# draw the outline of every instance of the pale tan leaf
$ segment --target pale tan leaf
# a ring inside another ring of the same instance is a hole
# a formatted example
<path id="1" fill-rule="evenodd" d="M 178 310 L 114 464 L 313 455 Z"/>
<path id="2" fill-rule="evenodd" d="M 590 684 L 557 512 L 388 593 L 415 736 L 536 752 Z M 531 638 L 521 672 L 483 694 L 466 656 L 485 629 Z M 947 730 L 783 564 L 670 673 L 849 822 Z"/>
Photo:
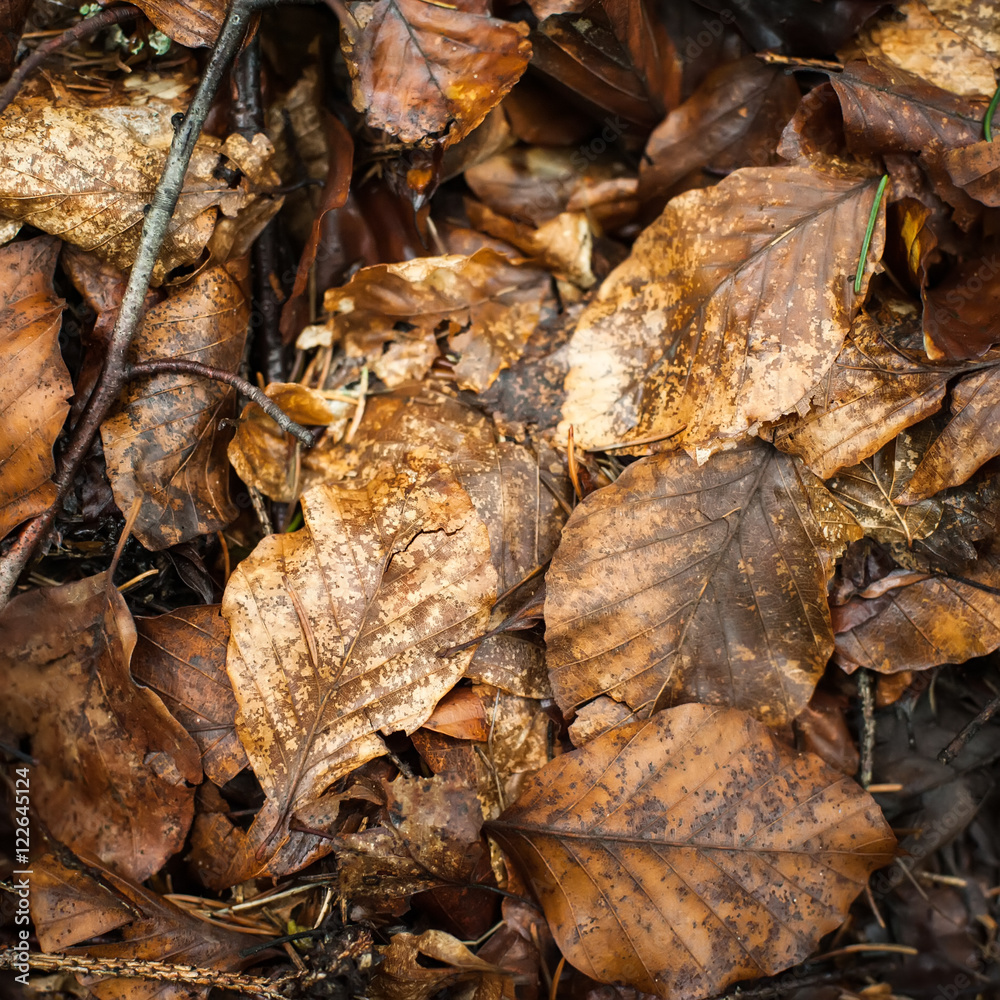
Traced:
<path id="1" fill-rule="evenodd" d="M 284 870 L 283 852 L 301 867 L 302 858 L 327 852 L 328 842 L 302 850 L 303 835 L 288 833 L 291 814 L 315 801 L 337 778 L 385 751 L 380 733 L 416 729 L 463 673 L 472 650 L 441 657 L 438 651 L 471 639 L 484 630 L 495 595 L 496 575 L 490 561 L 489 534 L 450 471 L 400 468 L 380 474 L 362 489 L 318 485 L 301 498 L 305 525 L 299 532 L 268 537 L 235 570 L 227 586 L 222 609 L 232 628 L 227 667 L 239 705 L 238 731 L 268 801 L 249 833 L 249 844 L 261 865 L 276 874 Z"/>

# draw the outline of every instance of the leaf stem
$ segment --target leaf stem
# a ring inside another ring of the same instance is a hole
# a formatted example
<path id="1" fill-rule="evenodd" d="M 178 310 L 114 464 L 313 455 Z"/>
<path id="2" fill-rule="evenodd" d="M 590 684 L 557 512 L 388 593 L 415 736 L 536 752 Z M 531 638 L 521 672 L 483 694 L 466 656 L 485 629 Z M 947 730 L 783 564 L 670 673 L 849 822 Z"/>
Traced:
<path id="1" fill-rule="evenodd" d="M 881 200 L 889 179 L 889 174 L 884 174 L 879 183 L 867 226 L 855 275 L 854 290 L 856 295 L 860 295 L 863 279 L 866 259 L 876 222 Z"/>
<path id="2" fill-rule="evenodd" d="M 127 379 L 173 373 L 189 374 L 231 385 L 263 409 L 282 430 L 293 435 L 307 447 L 312 447 L 315 442 L 314 433 L 292 420 L 283 410 L 260 389 L 238 375 L 224 370 L 210 367 L 197 362 L 173 359 L 155 359 L 129 366 L 126 371 Z"/>
<path id="3" fill-rule="evenodd" d="M 985 114 L 983 125 L 984 137 L 987 142 L 993 142 L 992 121 L 1000 101 L 1000 85 L 998 85 Z"/>
<path id="4" fill-rule="evenodd" d="M 0 91 L 0 113 L 5 110 L 17 95 L 26 78 L 33 72 L 54 52 L 93 35 L 106 28 L 140 16 L 141 12 L 137 6 L 129 3 L 120 6 L 108 8 L 81 20 L 60 34 L 44 42 L 23 60 Z"/>
<path id="5" fill-rule="evenodd" d="M 0 563 L 0 609 L 4 606 L 37 545 L 49 534 L 57 514 L 104 419 L 117 398 L 125 381 L 126 354 L 143 314 L 145 295 L 183 185 L 184 176 L 207 114 L 229 64 L 238 51 L 250 21 L 249 15 L 259 4 L 259 0 L 231 0 L 227 15 L 193 100 L 171 143 L 160 179 L 145 217 L 135 261 L 126 286 L 100 378 L 73 433 L 54 480 L 57 491 L 56 499 L 45 511 L 29 522 Z"/>

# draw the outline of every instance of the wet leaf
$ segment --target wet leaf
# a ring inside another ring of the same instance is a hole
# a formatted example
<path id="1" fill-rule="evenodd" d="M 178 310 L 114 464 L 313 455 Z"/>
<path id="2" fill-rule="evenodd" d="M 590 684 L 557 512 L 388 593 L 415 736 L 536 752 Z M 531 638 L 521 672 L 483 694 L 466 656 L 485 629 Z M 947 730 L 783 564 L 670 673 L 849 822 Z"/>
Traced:
<path id="1" fill-rule="evenodd" d="M 949 379 L 954 378 L 954 371 L 944 366 L 934 367 L 922 352 L 914 323 L 905 318 L 885 323 L 861 311 L 852 326 L 851 333 L 833 366 L 813 392 L 809 412 L 784 418 L 773 431 L 773 443 L 782 450 L 799 456 L 819 477 L 830 478 L 837 470 L 868 458 L 895 437 L 898 432 L 940 409 Z"/>
<path id="2" fill-rule="evenodd" d="M 6 696 L 0 701 L 0 726 L 16 741 L 26 737 L 39 764 L 31 771 L 32 804 L 55 837 L 75 850 L 92 853 L 122 875 L 143 881 L 183 846 L 193 814 L 194 785 L 202 779 L 198 747 L 153 691 L 135 684 L 128 667 L 136 639 L 135 627 L 121 595 L 100 575 L 54 588 L 38 589 L 14 598 L 0 614 L 0 628 L 6 639 L 0 651 L 0 672 Z"/>
<path id="3" fill-rule="evenodd" d="M 55 500 L 56 489 L 50 478 L 54 471 L 52 448 L 69 411 L 70 377 L 58 347 L 62 304 L 51 286 L 58 249 L 56 241 L 41 238 L 0 248 L 0 539 L 22 521 L 46 509 Z"/>
<path id="4" fill-rule="evenodd" d="M 680 1000 L 716 995 L 737 979 L 777 973 L 807 958 L 825 933 L 840 924 L 871 872 L 893 860 L 895 839 L 873 800 L 853 782 L 812 755 L 798 753 L 775 739 L 761 724 L 739 711 L 688 704 L 621 727 L 552 762 L 530 782 L 520 800 L 486 828 L 523 871 L 541 902 L 560 950 L 583 973 L 602 982 L 624 982 L 642 991 Z"/>
<path id="5" fill-rule="evenodd" d="M 238 513 L 229 496 L 229 465 L 226 453 L 228 435 L 220 432 L 219 420 L 233 415 L 235 390 L 223 383 L 189 374 L 160 374 L 131 381 L 116 412 L 103 422 L 101 430 L 109 476 L 119 508 L 127 511 L 138 497 L 143 499 L 133 531 L 146 548 L 158 550 L 225 527 Z M 232 373 L 240 366 L 250 312 L 244 285 L 247 273 L 245 261 L 206 270 L 148 311 L 129 351 L 132 363 L 156 359 L 189 360 Z"/>
<path id="6" fill-rule="evenodd" d="M 486 624 L 495 595 L 496 576 L 491 564 L 488 532 L 450 472 L 399 468 L 379 475 L 362 489 L 317 486 L 302 497 L 305 527 L 294 533 L 267 537 L 232 573 L 221 608 L 232 629 L 227 667 L 239 705 L 238 732 L 269 801 L 248 834 L 258 860 L 276 873 L 282 870 L 281 852 L 326 852 L 330 845 L 303 847 L 308 838 L 288 832 L 293 812 L 314 802 L 336 779 L 385 751 L 381 733 L 415 730 L 465 671 L 472 651 L 441 658 L 438 651 L 474 637 Z M 303 866 L 300 856 L 291 871 Z"/>
<path id="7" fill-rule="evenodd" d="M 73 953 L 114 960 L 134 959 L 192 965 L 205 969 L 237 971 L 253 961 L 240 955 L 241 949 L 258 945 L 260 939 L 196 917 L 146 888 L 89 858 L 71 868 L 49 853 L 33 863 L 31 913 L 42 951 Z M 89 991 L 100 1000 L 177 1000 L 207 994 L 207 988 L 152 980 L 114 977 L 88 985 Z M 110 942 L 84 943 L 114 930 L 118 939 Z"/>
<path id="8" fill-rule="evenodd" d="M 202 766 L 207 776 L 221 788 L 248 764 L 235 730 L 236 701 L 224 669 L 230 629 L 219 613 L 219 605 L 201 605 L 177 610 L 154 618 L 139 618 L 136 623 L 138 639 L 132 663 L 132 676 L 158 694 L 167 707 L 195 740 L 201 752 Z"/>
<path id="9" fill-rule="evenodd" d="M 564 425 L 574 425 L 577 443 L 593 451 L 614 442 L 667 438 L 703 455 L 792 410 L 821 379 L 837 356 L 860 302 L 853 293 L 853 277 L 877 182 L 873 178 L 801 167 L 739 169 L 709 191 L 690 191 L 674 199 L 637 241 L 629 258 L 609 276 L 580 320 L 571 342 Z M 880 221 L 869 254 L 866 275 L 883 250 Z"/>
<path id="10" fill-rule="evenodd" d="M 142 0 L 137 5 L 157 28 L 177 43 L 188 47 L 209 46 L 214 44 L 226 15 L 226 6 L 223 0 Z"/>
<path id="11" fill-rule="evenodd" d="M 557 702 L 567 714 L 604 693 L 626 704 L 637 714 L 659 706 L 695 701 L 741 707 L 774 726 L 788 722 L 806 705 L 832 651 L 833 637 L 825 594 L 833 560 L 847 541 L 862 534 L 821 483 L 796 461 L 761 444 L 713 456 L 703 467 L 677 451 L 642 459 L 628 467 L 614 484 L 588 496 L 571 515 L 546 579 L 547 662 Z"/>
<path id="12" fill-rule="evenodd" d="M 0 119 L 0 213 L 56 235 L 122 269 L 132 267 L 146 210 L 159 179 L 173 132 L 171 120 L 176 108 L 152 101 L 141 107 L 115 106 L 100 108 L 23 104 L 13 104 Z M 215 177 L 221 154 L 240 161 L 250 148 L 246 140 L 236 134 L 224 143 L 204 133 L 198 142 L 153 275 L 157 284 L 175 267 L 196 262 L 212 235 L 219 211 L 232 217 L 255 201 L 257 187 L 246 177 L 232 190 Z M 255 152 L 268 141 L 260 135 Z"/>
<path id="13" fill-rule="evenodd" d="M 841 612 L 848 628 L 836 635 L 836 662 L 849 672 L 860 666 L 887 674 L 924 669 L 946 663 L 958 663 L 991 653 L 1000 646 L 1000 554 L 995 539 L 960 578 L 934 576 L 892 589 L 872 599 L 854 598 Z"/>
<path id="14" fill-rule="evenodd" d="M 520 78 L 531 55 L 527 25 L 491 18 L 486 5 L 475 0 L 442 6 L 421 0 L 363 0 L 346 4 L 354 20 L 343 25 L 343 51 L 354 83 L 353 100 L 355 109 L 365 114 L 368 125 L 385 131 L 405 143 L 442 140 L 446 146 L 460 140 L 476 127 Z"/>

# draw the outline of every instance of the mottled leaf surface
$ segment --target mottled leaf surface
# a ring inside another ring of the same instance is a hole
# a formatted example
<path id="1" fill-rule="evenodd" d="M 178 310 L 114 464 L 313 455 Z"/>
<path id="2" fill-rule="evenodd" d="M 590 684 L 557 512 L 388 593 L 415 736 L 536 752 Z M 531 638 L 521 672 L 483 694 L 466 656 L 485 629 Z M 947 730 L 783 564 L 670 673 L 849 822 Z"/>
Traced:
<path id="1" fill-rule="evenodd" d="M 486 829 L 521 869 L 541 902 L 556 941 L 566 958 L 586 975 L 603 982 L 624 982 L 644 992 L 680 1000 L 716 995 L 737 979 L 773 974 L 798 963 L 814 951 L 822 935 L 840 924 L 871 872 L 893 860 L 895 839 L 874 801 L 851 780 L 812 755 L 799 753 L 774 738 L 764 726 L 742 712 L 689 704 L 620 727 L 555 760 L 529 781 L 519 800 Z"/>

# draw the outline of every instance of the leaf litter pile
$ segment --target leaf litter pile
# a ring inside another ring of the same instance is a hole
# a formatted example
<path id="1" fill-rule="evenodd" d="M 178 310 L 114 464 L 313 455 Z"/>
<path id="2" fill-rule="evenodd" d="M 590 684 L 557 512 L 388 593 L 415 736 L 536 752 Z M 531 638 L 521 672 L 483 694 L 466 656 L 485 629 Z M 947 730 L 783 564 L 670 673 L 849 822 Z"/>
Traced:
<path id="1" fill-rule="evenodd" d="M 4 759 L 0 954 L 11 996 L 159 1000 L 215 995 L 388 1000 L 699 1000 L 735 991 L 765 1000 L 952 1000 L 1000 995 L 1000 802 L 995 785 L 1000 738 L 1000 386 L 1000 90 L 1000 3 L 938 0 L 732 0 L 329 1 L 328 6 L 261 5 L 250 0 L 157 0 L 76 10 L 44 0 L 9 0 L 0 14 L 0 682 L 0 753 Z"/>

